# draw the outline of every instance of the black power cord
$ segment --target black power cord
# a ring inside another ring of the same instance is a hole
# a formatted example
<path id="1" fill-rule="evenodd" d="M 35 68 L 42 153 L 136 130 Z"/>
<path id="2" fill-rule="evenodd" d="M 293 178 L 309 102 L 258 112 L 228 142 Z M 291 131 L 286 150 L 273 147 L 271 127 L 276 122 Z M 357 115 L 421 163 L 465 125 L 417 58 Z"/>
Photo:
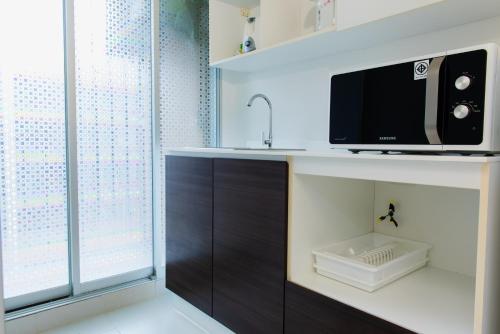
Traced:
<path id="1" fill-rule="evenodd" d="M 379 217 L 379 222 L 382 222 L 389 218 L 389 221 L 394 224 L 396 228 L 399 226 L 398 222 L 396 221 L 394 217 L 395 211 L 395 206 L 393 203 L 389 203 L 389 207 L 388 212 L 387 214 Z"/>

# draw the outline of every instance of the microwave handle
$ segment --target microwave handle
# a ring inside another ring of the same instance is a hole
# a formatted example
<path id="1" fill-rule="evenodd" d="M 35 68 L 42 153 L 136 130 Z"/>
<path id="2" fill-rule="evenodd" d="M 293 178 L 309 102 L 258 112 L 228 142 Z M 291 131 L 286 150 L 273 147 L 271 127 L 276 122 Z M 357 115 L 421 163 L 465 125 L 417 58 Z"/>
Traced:
<path id="1" fill-rule="evenodd" d="M 439 96 L 439 86 L 440 70 L 445 57 L 435 57 L 429 67 L 426 85 L 425 117 L 425 131 L 429 144 L 443 144 L 439 136 L 437 124 L 438 118 Z"/>

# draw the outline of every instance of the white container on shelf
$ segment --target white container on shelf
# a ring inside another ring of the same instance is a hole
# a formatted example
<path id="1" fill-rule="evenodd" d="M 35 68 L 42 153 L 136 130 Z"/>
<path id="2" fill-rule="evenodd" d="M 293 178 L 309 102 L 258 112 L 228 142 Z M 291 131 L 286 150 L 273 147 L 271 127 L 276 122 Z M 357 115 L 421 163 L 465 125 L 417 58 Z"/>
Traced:
<path id="1" fill-rule="evenodd" d="M 428 252 L 432 247 L 427 244 L 388 236 L 376 233 L 370 233 L 365 235 L 333 244 L 329 246 L 313 251 L 314 259 L 314 267 L 317 273 L 367 291 L 372 292 L 422 267 L 428 263 Z"/>
<path id="2" fill-rule="evenodd" d="M 335 0 L 317 0 L 316 9 L 316 22 L 315 31 L 320 31 L 326 28 L 331 28 L 335 23 Z"/>

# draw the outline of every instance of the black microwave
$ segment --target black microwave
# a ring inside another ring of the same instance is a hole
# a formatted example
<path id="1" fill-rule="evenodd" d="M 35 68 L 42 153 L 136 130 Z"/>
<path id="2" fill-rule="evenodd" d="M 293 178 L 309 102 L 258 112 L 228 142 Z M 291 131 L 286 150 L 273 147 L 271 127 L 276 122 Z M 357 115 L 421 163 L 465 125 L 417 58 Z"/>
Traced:
<path id="1" fill-rule="evenodd" d="M 500 151 L 500 125 L 499 107 L 500 95 L 497 71 L 499 65 L 498 46 L 493 43 L 464 49 L 455 50 L 398 62 L 336 74 L 331 77 L 330 108 L 330 143 L 335 148 L 345 148 L 355 151 L 367 150 L 408 151 L 458 151 L 493 152 Z"/>

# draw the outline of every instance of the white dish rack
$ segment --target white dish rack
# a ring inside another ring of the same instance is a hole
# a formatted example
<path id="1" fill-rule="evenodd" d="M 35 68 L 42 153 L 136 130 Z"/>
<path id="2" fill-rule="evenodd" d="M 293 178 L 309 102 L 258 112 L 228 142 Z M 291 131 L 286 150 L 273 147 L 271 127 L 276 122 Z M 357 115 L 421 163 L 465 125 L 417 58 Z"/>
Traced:
<path id="1" fill-rule="evenodd" d="M 317 273 L 367 291 L 372 292 L 426 265 L 428 261 L 428 252 L 432 247 L 427 244 L 388 236 L 376 233 L 370 233 L 365 235 L 344 241 L 335 243 L 326 247 L 313 251 L 314 259 L 314 267 Z"/>

